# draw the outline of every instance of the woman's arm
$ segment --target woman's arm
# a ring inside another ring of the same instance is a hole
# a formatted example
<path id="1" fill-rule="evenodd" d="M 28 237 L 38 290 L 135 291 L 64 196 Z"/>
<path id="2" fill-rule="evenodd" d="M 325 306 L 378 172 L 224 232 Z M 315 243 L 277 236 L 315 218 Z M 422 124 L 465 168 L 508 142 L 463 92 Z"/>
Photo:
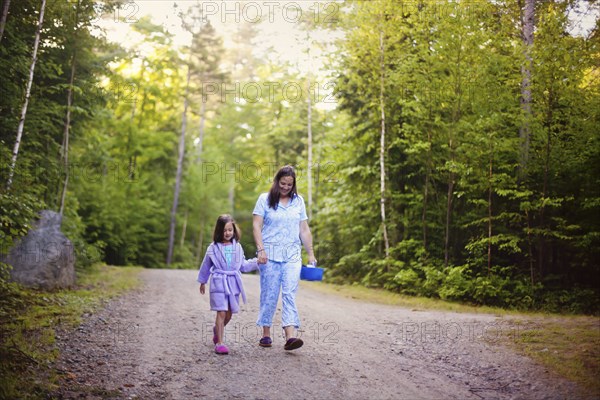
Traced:
<path id="1" fill-rule="evenodd" d="M 311 234 L 309 226 L 307 220 L 301 220 L 300 223 L 300 238 L 308 254 L 308 263 L 315 263 L 316 261 L 313 250 L 312 234 Z"/>
<path id="2" fill-rule="evenodd" d="M 258 264 L 267 264 L 267 254 L 264 245 L 262 237 L 262 230 L 264 221 L 262 216 L 254 214 L 253 217 L 253 233 L 257 250 Z"/>

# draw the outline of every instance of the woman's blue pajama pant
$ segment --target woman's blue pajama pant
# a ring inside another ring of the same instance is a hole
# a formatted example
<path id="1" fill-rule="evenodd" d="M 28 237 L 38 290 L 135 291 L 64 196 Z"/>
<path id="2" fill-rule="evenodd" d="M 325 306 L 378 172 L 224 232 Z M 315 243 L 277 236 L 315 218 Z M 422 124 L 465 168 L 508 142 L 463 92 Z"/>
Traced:
<path id="1" fill-rule="evenodd" d="M 298 328 L 300 327 L 300 322 L 295 300 L 297 290 L 299 285 L 301 266 L 301 261 L 279 262 L 268 260 L 267 264 L 259 265 L 260 275 L 260 308 L 257 323 L 258 326 L 272 326 L 273 317 L 276 310 L 280 289 L 282 293 L 282 327 L 291 326 Z"/>

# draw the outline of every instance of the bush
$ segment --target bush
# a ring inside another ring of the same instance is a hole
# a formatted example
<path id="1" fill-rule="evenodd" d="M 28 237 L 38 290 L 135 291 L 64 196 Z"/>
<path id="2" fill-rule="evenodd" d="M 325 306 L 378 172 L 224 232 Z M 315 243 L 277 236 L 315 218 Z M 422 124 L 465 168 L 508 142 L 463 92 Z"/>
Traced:
<path id="1" fill-rule="evenodd" d="M 412 269 L 405 269 L 400 271 L 394 276 L 393 281 L 397 289 L 396 290 L 403 294 L 412 295 L 417 295 L 421 293 L 422 282 L 417 273 Z"/>
<path id="2" fill-rule="evenodd" d="M 459 300 L 466 301 L 471 300 L 471 294 L 473 283 L 469 275 L 468 266 L 458 266 L 454 267 L 449 267 L 444 270 L 446 277 L 439 291 L 440 298 L 447 300 Z"/>
<path id="3" fill-rule="evenodd" d="M 440 298 L 439 292 L 445 280 L 446 276 L 443 271 L 439 268 L 435 266 L 424 266 L 423 269 L 425 275 L 425 279 L 422 283 L 421 294 L 428 297 L 433 297 Z"/>
<path id="4" fill-rule="evenodd" d="M 548 312 L 556 312 L 579 313 L 594 315 L 600 314 L 600 301 L 598 291 L 591 289 L 574 288 L 569 290 L 556 290 L 550 291 L 546 290 L 540 285 L 536 291 L 536 298 L 539 299 L 538 308 Z"/>

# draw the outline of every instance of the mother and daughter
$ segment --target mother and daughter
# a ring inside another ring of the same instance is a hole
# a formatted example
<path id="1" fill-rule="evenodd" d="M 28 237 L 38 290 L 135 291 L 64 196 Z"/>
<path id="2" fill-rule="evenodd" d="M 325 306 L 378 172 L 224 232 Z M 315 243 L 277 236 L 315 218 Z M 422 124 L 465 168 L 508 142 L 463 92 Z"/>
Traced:
<path id="1" fill-rule="evenodd" d="M 230 322 L 233 313 L 239 312 L 239 295 L 246 302 L 241 276 L 241 272 L 249 272 L 258 269 L 260 273 L 260 306 L 257 325 L 262 327 L 262 337 L 259 341 L 259 347 L 272 347 L 271 329 L 273 318 L 281 290 L 282 296 L 282 325 L 286 339 L 284 350 L 293 350 L 303 346 L 303 341 L 295 336 L 296 330 L 301 326 L 295 300 L 300 278 L 302 244 L 308 254 L 308 263 L 316 263 L 304 200 L 297 192 L 295 170 L 289 165 L 277 170 L 270 191 L 259 196 L 253 211 L 253 231 L 256 247 L 257 258 L 247 260 L 239 243 L 240 233 L 233 218 L 228 215 L 221 215 L 217 220 L 213 236 L 213 242 L 209 245 L 199 271 L 197 280 L 200 284 L 200 293 L 205 294 L 205 284 L 210 281 L 210 309 L 217 312 L 213 332 L 213 340 L 216 354 L 228 354 L 229 350 L 223 341 L 225 325 Z"/>

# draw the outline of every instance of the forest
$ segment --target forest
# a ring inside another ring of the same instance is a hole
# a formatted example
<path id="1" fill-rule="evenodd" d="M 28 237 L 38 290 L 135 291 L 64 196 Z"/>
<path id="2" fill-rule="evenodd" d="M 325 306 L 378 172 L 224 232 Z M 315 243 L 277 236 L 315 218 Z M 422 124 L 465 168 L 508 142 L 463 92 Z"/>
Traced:
<path id="1" fill-rule="evenodd" d="M 2 0 L 0 36 L 0 253 L 5 253 L 28 232 L 40 210 L 51 209 L 63 215 L 62 230 L 73 243 L 79 271 L 97 263 L 163 268 L 197 268 L 210 241 L 217 216 L 228 212 L 238 220 L 247 257 L 255 253 L 250 215 L 259 194 L 269 190 L 276 168 L 292 164 L 297 170 L 298 191 L 305 199 L 319 265 L 326 268 L 326 282 L 379 288 L 402 294 L 518 309 L 598 314 L 600 303 L 600 1 L 573 0 L 396 1 L 232 2 L 224 13 L 220 2 L 170 1 L 170 27 L 142 12 L 152 1 Z M 281 22 L 278 39 L 297 49 L 300 62 L 287 60 L 265 44 L 263 29 L 274 28 L 276 18 Z M 116 28 L 128 30 L 126 41 L 106 32 Z"/>

